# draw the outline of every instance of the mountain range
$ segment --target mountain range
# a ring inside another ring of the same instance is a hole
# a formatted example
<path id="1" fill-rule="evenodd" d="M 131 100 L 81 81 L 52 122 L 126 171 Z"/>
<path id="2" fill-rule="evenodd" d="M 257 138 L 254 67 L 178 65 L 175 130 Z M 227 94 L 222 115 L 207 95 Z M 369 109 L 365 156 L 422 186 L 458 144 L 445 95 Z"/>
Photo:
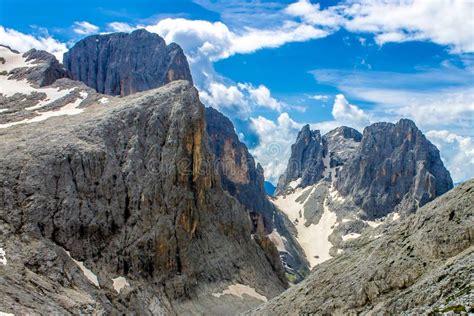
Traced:
<path id="1" fill-rule="evenodd" d="M 295 141 L 285 173 L 280 178 L 273 196 L 269 197 L 263 169 L 240 140 L 230 119 L 215 109 L 202 105 L 182 48 L 142 29 L 129 33 L 116 33 L 90 36 L 76 43 L 64 56 L 64 66 L 47 52 L 32 50 L 23 54 L 0 45 L 0 266 L 0 312 L 20 314 L 113 314 L 176 315 L 274 314 L 430 313 L 461 306 L 465 312 L 472 310 L 473 184 L 471 180 L 453 189 L 453 184 L 437 150 L 411 120 L 369 125 L 362 133 L 344 125 L 324 135 L 305 125 Z"/>

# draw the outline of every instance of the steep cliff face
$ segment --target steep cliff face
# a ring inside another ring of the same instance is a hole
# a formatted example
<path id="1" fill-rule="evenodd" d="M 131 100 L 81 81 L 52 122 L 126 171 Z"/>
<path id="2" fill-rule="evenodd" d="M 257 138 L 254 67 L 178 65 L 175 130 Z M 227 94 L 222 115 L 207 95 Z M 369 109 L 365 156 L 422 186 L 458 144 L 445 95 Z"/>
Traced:
<path id="1" fill-rule="evenodd" d="M 233 196 L 249 211 L 253 224 L 252 232 L 258 236 L 259 243 L 265 251 L 279 271 L 281 264 L 278 256 L 280 256 L 286 271 L 294 281 L 300 281 L 309 271 L 300 247 L 295 241 L 290 232 L 289 224 L 283 214 L 277 210 L 266 195 L 264 187 L 264 175 L 262 167 L 257 164 L 245 145 L 238 139 L 232 122 L 220 112 L 212 108 L 206 108 L 207 131 L 215 160 L 213 164 L 219 172 L 222 186 L 227 192 Z M 273 243 L 279 245 L 276 249 Z"/>
<path id="2" fill-rule="evenodd" d="M 76 43 L 64 56 L 64 64 L 71 74 L 73 79 L 84 82 L 88 86 L 103 94 L 123 96 L 159 87 L 175 80 L 186 80 L 193 82 L 186 58 L 182 50 L 178 45 L 173 43 L 166 45 L 165 41 L 158 35 L 142 29 L 127 33 L 118 33 L 90 36 Z"/>
<path id="3" fill-rule="evenodd" d="M 324 141 L 318 129 L 312 132 L 309 125 L 305 125 L 299 133 L 296 140 L 291 149 L 291 155 L 285 172 L 279 179 L 276 192 L 277 195 L 284 192 L 286 188 L 294 188 L 297 186 L 305 187 L 321 180 L 324 169 L 323 157 L 325 156 L 325 146 Z"/>
<path id="4" fill-rule="evenodd" d="M 241 311 L 281 292 L 286 284 L 278 276 L 258 242 L 251 238 L 252 225 L 246 210 L 222 189 L 220 177 L 211 167 L 212 155 L 208 146 L 203 105 L 199 102 L 197 91 L 187 81 L 177 81 L 159 89 L 112 101 L 105 106 L 99 102 L 84 107 L 81 113 L 0 129 L 0 219 L 1 227 L 0 246 L 7 264 L 0 266 L 5 276 L 0 283 L 0 293 L 8 293 L 0 304 L 1 311 L 56 313 L 115 312 L 134 312 L 142 314 L 207 311 L 218 314 L 224 310 Z M 258 293 L 240 298 L 232 294 L 233 287 Z M 82 274 L 76 261 L 81 261 L 90 272 Z"/>
<path id="5" fill-rule="evenodd" d="M 378 218 L 384 216 L 393 211 L 412 212 L 452 188 L 453 184 L 449 173 L 441 161 L 438 149 L 430 143 L 412 121 L 404 119 L 395 124 L 387 123 L 377 123 L 370 126 L 365 129 L 356 157 L 344 166 L 336 182 L 336 188 L 344 196 L 350 196 L 353 200 L 366 214 L 367 218 Z"/>
<path id="6" fill-rule="evenodd" d="M 472 277 L 474 272 L 474 180 L 470 180 L 422 207 L 417 212 L 387 226 L 378 228 L 373 232 L 365 233 L 355 241 L 352 251 L 341 255 L 316 267 L 305 281 L 291 288 L 278 297 L 249 313 L 253 315 L 286 315 L 291 314 L 342 315 L 364 314 L 377 315 L 431 315 L 452 311 L 472 313 L 474 309 Z"/>

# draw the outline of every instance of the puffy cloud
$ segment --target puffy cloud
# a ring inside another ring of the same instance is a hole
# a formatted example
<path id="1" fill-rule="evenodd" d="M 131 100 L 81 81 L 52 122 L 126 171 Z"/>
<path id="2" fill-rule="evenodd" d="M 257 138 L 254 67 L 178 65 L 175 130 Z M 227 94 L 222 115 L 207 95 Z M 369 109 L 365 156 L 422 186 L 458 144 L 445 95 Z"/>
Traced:
<path id="1" fill-rule="evenodd" d="M 451 46 L 454 52 L 474 52 L 474 21 L 472 13 L 474 9 L 474 2 L 461 0 L 449 0 L 429 1 L 417 0 L 396 2 L 391 1 L 359 0 L 344 8 L 344 14 L 346 18 L 344 25 L 349 31 L 376 33 L 376 41 L 380 44 L 388 42 L 399 42 L 411 40 L 428 40 L 438 44 Z"/>
<path id="2" fill-rule="evenodd" d="M 448 129 L 457 133 L 466 134 L 468 129 L 474 125 L 474 89 L 471 83 L 473 74 L 471 70 L 443 66 L 438 69 L 430 69 L 411 74 L 390 72 L 362 71 L 317 70 L 312 72 L 318 82 L 334 85 L 345 94 L 371 103 L 375 106 L 366 112 L 375 121 L 394 121 L 402 117 L 410 118 L 424 130 L 441 129 Z"/>
<path id="3" fill-rule="evenodd" d="M 248 91 L 251 100 L 258 106 L 266 107 L 279 112 L 281 111 L 283 106 L 281 102 L 272 97 L 269 89 L 265 85 L 260 85 L 256 88 L 249 84 L 239 84 L 240 88 Z"/>
<path id="4" fill-rule="evenodd" d="M 256 147 L 250 150 L 251 153 L 264 169 L 266 179 L 276 184 L 280 175 L 285 171 L 287 163 L 291 153 L 291 146 L 296 138 L 297 134 L 303 125 L 292 120 L 287 112 L 280 114 L 276 122 L 270 120 L 264 117 L 260 116 L 250 119 L 250 128 L 258 135 L 259 143 Z"/>
<path id="5" fill-rule="evenodd" d="M 474 142 L 472 138 L 468 136 L 463 136 L 457 135 L 446 130 L 431 130 L 426 133 L 427 137 L 440 149 L 441 156 L 448 169 L 450 172 L 454 182 L 460 182 L 474 177 Z"/>
<path id="6" fill-rule="evenodd" d="M 229 56 L 237 53 L 252 53 L 263 48 L 275 48 L 291 42 L 302 42 L 328 36 L 330 32 L 317 28 L 307 24 L 303 24 L 290 21 L 286 21 L 281 27 L 269 30 L 263 30 L 251 28 L 246 28 L 246 31 L 242 34 L 232 36 L 232 45 L 230 50 L 228 53 Z"/>
<path id="7" fill-rule="evenodd" d="M 341 123 L 341 125 L 346 125 L 351 126 L 357 128 L 362 128 L 369 124 L 370 122 L 368 115 L 362 110 L 357 107 L 357 106 L 350 104 L 342 94 L 338 94 L 333 105 L 332 114 L 335 120 Z"/>
<path id="8" fill-rule="evenodd" d="M 250 106 L 246 98 L 242 92 L 237 86 L 227 86 L 221 83 L 217 82 L 212 82 L 207 88 L 206 90 L 200 90 L 200 97 L 202 101 L 205 105 L 214 107 L 218 109 L 226 109 L 231 110 L 236 113 L 240 113 L 241 116 L 246 116 L 251 110 Z"/>
<path id="9" fill-rule="evenodd" d="M 308 0 L 298 0 L 300 1 L 291 4 L 283 11 L 290 15 L 300 17 L 305 21 L 314 25 L 330 27 L 335 28 L 339 27 L 344 21 L 343 17 L 336 10 L 340 7 L 335 6 L 331 7 L 325 10 L 320 10 L 320 3 L 313 4 Z"/>
<path id="10" fill-rule="evenodd" d="M 472 13 L 474 9 L 474 2 L 462 0 L 446 0 L 432 1 L 418 0 L 396 1 L 362 0 L 348 0 L 339 5 L 331 6 L 322 10 L 319 4 L 311 4 L 309 0 L 301 0 L 291 4 L 285 9 L 285 13 L 298 17 L 307 23 L 332 29 L 343 27 L 349 31 L 356 32 L 373 33 L 378 44 L 382 45 L 388 42 L 400 42 L 416 40 L 424 40 L 451 47 L 454 53 L 474 52 L 474 21 Z"/>
<path id="11" fill-rule="evenodd" d="M 130 31 L 137 28 L 144 28 L 151 32 L 155 32 L 164 38 L 167 43 L 174 42 L 178 43 L 192 60 L 202 55 L 208 57 L 211 61 L 215 61 L 226 58 L 235 54 L 243 54 L 252 53 L 263 48 L 276 48 L 290 42 L 300 42 L 327 36 L 328 32 L 310 25 L 287 20 L 280 25 L 271 29 L 260 29 L 248 27 L 243 28 L 240 32 L 230 30 L 227 25 L 221 22 L 211 22 L 203 20 L 190 20 L 182 18 L 165 18 L 152 25 L 140 25 L 132 26 L 128 24 L 119 22 L 113 22 L 108 25 L 112 30 L 123 31 Z"/>
<path id="12" fill-rule="evenodd" d="M 99 31 L 99 27 L 90 23 L 86 21 L 76 21 L 75 23 L 74 21 L 73 30 L 74 32 L 80 35 L 88 35 L 97 33 Z"/>
<path id="13" fill-rule="evenodd" d="M 228 85 L 218 82 L 213 81 L 206 85 L 204 89 L 199 89 L 201 99 L 204 104 L 222 110 L 227 113 L 237 116 L 242 119 L 246 119 L 252 111 L 257 108 L 268 108 L 272 110 L 280 112 L 284 106 L 283 103 L 272 97 L 269 89 L 263 85 L 256 87 L 248 83 L 239 83 L 236 85 Z"/>
<path id="14" fill-rule="evenodd" d="M 68 50 L 66 44 L 59 41 L 55 39 L 50 36 L 35 36 L 22 33 L 17 31 L 13 29 L 5 28 L 2 26 L 0 26 L 0 44 L 2 44 L 10 47 L 21 52 L 25 52 L 33 48 L 40 50 L 44 50 L 49 52 L 56 56 L 59 61 L 62 61 L 63 54 Z"/>

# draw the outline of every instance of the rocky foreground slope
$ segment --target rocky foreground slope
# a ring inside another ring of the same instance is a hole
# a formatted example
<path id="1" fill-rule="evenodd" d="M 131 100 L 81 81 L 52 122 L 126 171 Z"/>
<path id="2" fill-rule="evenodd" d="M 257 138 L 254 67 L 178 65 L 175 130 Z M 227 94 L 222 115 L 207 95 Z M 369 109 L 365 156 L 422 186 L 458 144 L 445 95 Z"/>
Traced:
<path id="1" fill-rule="evenodd" d="M 72 104 L 60 105 L 44 117 L 37 113 L 49 112 L 39 106 L 37 110 L 20 109 L 13 110 L 11 98 L 30 96 L 23 90 L 8 96 L 1 117 L 9 122 L 0 128 L 0 272 L 0 312 L 64 314 L 134 312 L 139 314 L 216 313 L 242 311 L 280 293 L 286 287 L 286 280 L 278 274 L 262 247 L 252 237 L 252 222 L 244 207 L 222 189 L 219 175 L 211 166 L 212 156 L 206 132 L 204 108 L 199 101 L 197 92 L 188 81 L 176 81 L 162 88 L 119 99 L 108 97 L 101 103 L 103 96 L 96 94 L 89 100 L 80 83 L 69 81 L 70 86 L 67 95 L 58 97 L 56 104 L 65 102 L 71 92 L 75 95 Z M 9 119 L 10 114 L 24 115 L 30 112 L 41 120 Z M 7 76 L 10 87 L 26 83 Z M 18 56 L 7 53 L 5 65 L 13 63 Z M 67 114 L 58 114 L 65 106 L 69 106 Z M 47 105 L 54 95 L 45 97 Z M 1 90 L 2 96 L 10 92 Z"/>
<path id="2" fill-rule="evenodd" d="M 437 312 L 458 311 L 474 312 L 474 180 L 470 180 L 422 207 L 416 213 L 384 227 L 380 227 L 373 233 L 366 233 L 361 236 L 351 250 L 317 266 L 308 278 L 262 306 L 248 313 L 252 315 L 299 315 L 303 314 L 326 315 L 332 314 L 337 315 L 367 314 L 378 315 L 419 315 Z"/>

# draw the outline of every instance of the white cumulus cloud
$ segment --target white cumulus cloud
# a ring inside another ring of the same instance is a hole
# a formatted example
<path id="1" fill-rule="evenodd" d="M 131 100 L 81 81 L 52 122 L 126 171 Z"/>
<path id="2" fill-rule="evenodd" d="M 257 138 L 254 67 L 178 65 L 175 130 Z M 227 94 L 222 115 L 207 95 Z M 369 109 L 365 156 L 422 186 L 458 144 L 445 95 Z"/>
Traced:
<path id="1" fill-rule="evenodd" d="M 276 184 L 280 175 L 285 171 L 287 163 L 291 153 L 291 146 L 295 140 L 298 133 L 303 125 L 292 120 L 287 112 L 280 114 L 276 122 L 261 116 L 251 119 L 250 128 L 258 135 L 259 143 L 256 147 L 250 150 L 251 153 L 264 169 L 266 179 Z"/>
<path id="2" fill-rule="evenodd" d="M 474 2 L 462 0 L 442 0 L 430 1 L 422 0 L 400 1 L 393 1 L 357 0 L 344 8 L 344 14 L 346 18 L 344 25 L 349 31 L 374 33 L 379 44 L 390 42 L 400 42 L 412 40 L 424 40 L 452 47 L 453 52 L 474 52 Z"/>
<path id="3" fill-rule="evenodd" d="M 62 56 L 67 50 L 66 44 L 59 41 L 50 36 L 35 36 L 27 34 L 22 33 L 18 31 L 0 26 L 0 44 L 8 46 L 12 48 L 21 52 L 25 52 L 33 48 L 40 50 L 44 50 L 49 52 L 53 54 L 60 61 L 62 61 Z"/>
<path id="4" fill-rule="evenodd" d="M 256 88 L 249 84 L 239 84 L 240 88 L 247 91 L 249 94 L 251 99 L 256 106 L 266 107 L 279 112 L 282 110 L 283 104 L 279 101 L 272 97 L 269 89 L 265 85 L 260 85 Z"/>
<path id="5" fill-rule="evenodd" d="M 126 33 L 133 31 L 135 28 L 132 26 L 126 23 L 120 22 L 113 22 L 108 24 L 108 29 L 109 29 L 113 32 L 128 32 Z"/>
<path id="6" fill-rule="evenodd" d="M 225 84 L 217 82 L 212 82 L 207 88 L 206 90 L 200 90 L 200 96 L 201 100 L 205 105 L 213 107 L 219 109 L 225 109 L 232 110 L 237 113 L 238 113 L 243 117 L 249 114 L 251 110 L 251 108 L 245 96 L 242 91 L 241 92 L 237 86 L 226 86 Z"/>
<path id="7" fill-rule="evenodd" d="M 441 156 L 445 164 L 450 172 L 454 182 L 460 182 L 474 177 L 474 140 L 468 136 L 461 136 L 450 132 L 446 130 L 431 130 L 426 133 L 428 139 L 436 145 L 440 151 Z"/>
<path id="8" fill-rule="evenodd" d="M 90 23 L 86 21 L 76 21 L 73 26 L 73 30 L 76 34 L 83 35 L 88 35 L 98 33 L 99 29 L 99 27 Z"/>
<path id="9" fill-rule="evenodd" d="M 369 124 L 370 122 L 368 115 L 362 110 L 356 106 L 349 103 L 346 98 L 342 94 L 338 94 L 333 105 L 332 114 L 335 120 L 345 125 L 351 126 L 357 128 L 362 128 Z"/>
<path id="10" fill-rule="evenodd" d="M 298 0 L 300 1 L 290 4 L 284 11 L 288 14 L 294 16 L 301 17 L 305 21 L 314 25 L 324 26 L 328 27 L 337 28 L 342 24 L 344 20 L 342 16 L 336 10 L 340 7 L 334 6 L 324 10 L 321 10 L 319 3 L 312 4 L 309 0 Z"/>
<path id="11" fill-rule="evenodd" d="M 336 5 L 322 9 L 318 3 L 313 4 L 308 0 L 300 0 L 287 6 L 285 13 L 300 18 L 307 23 L 318 26 L 334 29 L 342 27 L 349 31 L 357 33 L 373 33 L 376 41 L 380 45 L 389 42 L 400 42 L 416 40 L 429 41 L 437 44 L 451 47 L 453 53 L 474 52 L 474 2 L 467 0 L 406 0 L 402 1 L 374 0 L 348 0 Z"/>

